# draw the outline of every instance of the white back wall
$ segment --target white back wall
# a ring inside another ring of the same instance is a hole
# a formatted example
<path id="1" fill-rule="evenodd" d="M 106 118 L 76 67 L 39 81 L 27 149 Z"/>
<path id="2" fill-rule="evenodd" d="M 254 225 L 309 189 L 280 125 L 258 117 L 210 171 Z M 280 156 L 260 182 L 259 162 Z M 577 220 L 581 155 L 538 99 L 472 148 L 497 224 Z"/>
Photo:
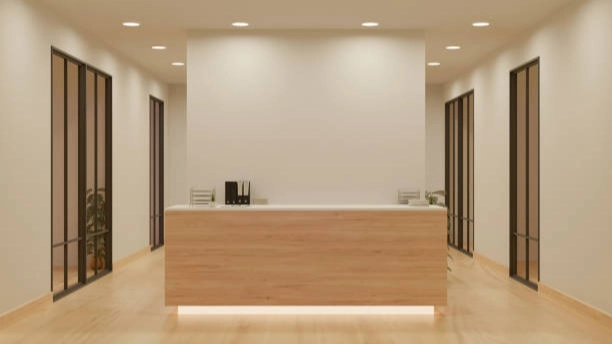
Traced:
<path id="1" fill-rule="evenodd" d="M 369 32 L 363 31 L 297 31 L 289 32 L 267 31 L 236 33 L 192 33 L 188 39 L 187 102 L 187 186 L 216 187 L 220 201 L 224 201 L 224 180 L 249 179 L 254 183 L 253 196 L 268 198 L 271 203 L 396 203 L 398 188 L 425 188 L 425 46 L 423 32 Z"/>
<path id="2" fill-rule="evenodd" d="M 509 259 L 509 71 L 536 57 L 540 56 L 540 141 L 541 185 L 540 216 L 541 282 L 564 293 L 611 314 L 612 310 L 612 277 L 610 273 L 612 233 L 612 218 L 609 197 L 612 186 L 612 161 L 609 150 L 612 145 L 612 125 L 610 87 L 612 83 L 612 45 L 610 39 L 612 28 L 612 0 L 589 0 L 577 2 L 548 20 L 540 27 L 507 49 L 499 53 L 465 76 L 446 86 L 445 101 L 475 88 L 475 250 L 507 266 Z"/>
<path id="3" fill-rule="evenodd" d="M 165 198 L 166 206 L 188 203 L 188 188 L 186 185 L 186 129 L 186 104 L 187 90 L 186 85 L 169 85 L 169 105 L 166 109 L 165 116 L 165 132 L 167 138 L 165 142 Z"/>
<path id="4" fill-rule="evenodd" d="M 442 85 L 427 84 L 426 89 L 426 159 L 427 163 L 426 172 L 427 190 L 432 191 L 441 190 L 445 190 L 445 105 Z"/>
<path id="5" fill-rule="evenodd" d="M 1 0 L 0 5 L 0 45 L 7 48 L 0 49 L 0 102 L 2 111 L 0 117 L 0 159 L 3 167 L 0 171 L 0 209 L 1 219 L 0 232 L 4 239 L 0 241 L 0 274 L 1 278 L 0 315 L 50 292 L 51 270 L 51 225 L 50 221 L 51 203 L 51 64 L 51 46 L 58 48 L 112 75 L 113 83 L 113 261 L 118 260 L 148 245 L 149 191 L 148 177 L 149 169 L 149 108 L 148 103 L 150 94 L 162 99 L 166 98 L 166 85 L 103 46 L 94 38 L 81 32 L 36 3 L 22 0 Z"/>

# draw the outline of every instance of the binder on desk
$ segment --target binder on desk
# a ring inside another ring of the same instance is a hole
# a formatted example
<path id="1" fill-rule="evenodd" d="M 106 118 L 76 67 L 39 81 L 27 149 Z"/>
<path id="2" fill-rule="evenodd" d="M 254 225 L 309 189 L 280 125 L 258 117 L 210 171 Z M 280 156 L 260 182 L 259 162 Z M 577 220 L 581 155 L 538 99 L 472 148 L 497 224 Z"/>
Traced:
<path id="1" fill-rule="evenodd" d="M 234 181 L 235 182 L 232 182 L 233 187 L 232 194 L 232 204 L 236 205 L 237 203 L 238 205 L 238 183 Z"/>
<path id="2" fill-rule="evenodd" d="M 232 205 L 237 204 L 237 183 L 234 181 L 226 181 L 225 184 L 225 204 L 228 205 Z"/>
<path id="3" fill-rule="evenodd" d="M 244 181 L 243 186 L 244 190 L 243 191 L 243 204 L 250 205 L 250 181 Z"/>
<path id="4" fill-rule="evenodd" d="M 225 205 L 250 205 L 250 181 L 243 180 L 241 181 L 225 181 Z"/>
<path id="5" fill-rule="evenodd" d="M 238 187 L 237 196 L 237 204 L 243 204 L 243 195 L 244 187 L 243 189 L 244 183 L 244 182 L 240 180 L 241 181 L 237 181 L 237 189 Z"/>

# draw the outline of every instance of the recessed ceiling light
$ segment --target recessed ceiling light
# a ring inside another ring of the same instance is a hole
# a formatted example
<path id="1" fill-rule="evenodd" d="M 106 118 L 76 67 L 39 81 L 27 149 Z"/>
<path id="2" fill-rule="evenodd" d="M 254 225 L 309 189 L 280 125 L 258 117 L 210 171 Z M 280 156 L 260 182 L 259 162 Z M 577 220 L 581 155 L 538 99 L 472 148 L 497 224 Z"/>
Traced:
<path id="1" fill-rule="evenodd" d="M 233 25 L 231 26 L 238 27 L 247 27 L 250 25 L 246 22 L 235 22 L 231 24 Z"/>
<path id="2" fill-rule="evenodd" d="M 475 22 L 471 25 L 474 27 L 486 27 L 490 25 L 490 23 L 486 22 Z"/>
<path id="3" fill-rule="evenodd" d="M 123 22 L 122 25 L 126 27 L 139 27 L 140 25 L 140 23 L 134 22 Z"/>
<path id="4" fill-rule="evenodd" d="M 449 50 L 457 50 L 461 49 L 461 46 L 447 46 L 446 49 Z"/>
<path id="5" fill-rule="evenodd" d="M 440 62 L 430 62 L 426 64 L 429 66 L 439 66 L 441 65 Z"/>
<path id="6" fill-rule="evenodd" d="M 173 61 L 172 66 L 183 66 L 186 64 L 182 62 L 174 62 Z"/>
<path id="7" fill-rule="evenodd" d="M 164 50 L 168 48 L 165 46 L 152 46 L 152 49 L 155 50 Z"/>
<path id="8" fill-rule="evenodd" d="M 379 23 L 375 22 L 365 22 L 361 24 L 364 27 L 378 27 L 379 25 Z"/>

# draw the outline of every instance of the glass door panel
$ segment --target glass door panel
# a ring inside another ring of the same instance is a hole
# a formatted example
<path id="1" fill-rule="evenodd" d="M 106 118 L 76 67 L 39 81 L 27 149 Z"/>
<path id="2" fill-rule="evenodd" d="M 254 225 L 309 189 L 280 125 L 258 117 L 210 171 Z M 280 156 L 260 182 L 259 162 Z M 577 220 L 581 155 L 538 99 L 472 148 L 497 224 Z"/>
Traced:
<path id="1" fill-rule="evenodd" d="M 459 100 L 453 102 L 453 159 L 454 161 L 453 166 L 453 238 L 453 245 L 455 246 L 459 245 L 459 158 Z"/>
<path id="2" fill-rule="evenodd" d="M 469 191 L 468 178 L 468 163 L 467 159 L 468 155 L 468 139 L 469 135 L 468 128 L 468 104 L 467 97 L 462 97 L 461 100 L 462 107 L 461 116 L 461 158 L 461 195 L 461 219 L 462 223 L 461 230 L 462 234 L 461 247 L 464 251 L 469 251 L 468 223 L 469 219 L 468 208 L 469 205 L 468 200 Z"/>
<path id="3" fill-rule="evenodd" d="M 79 241 L 68 243 L 67 248 L 67 280 L 68 288 L 79 284 Z"/>
<path id="4" fill-rule="evenodd" d="M 449 240 L 449 244 L 454 245 L 455 243 L 455 211 L 455 180 L 453 171 L 455 170 L 455 139 L 454 118 L 455 104 L 452 103 L 447 104 L 448 113 L 446 125 L 448 129 L 448 146 L 447 150 L 448 154 L 448 167 L 446 171 L 446 177 L 448 180 L 448 189 L 446 192 L 446 197 L 448 212 Z"/>
<path id="5" fill-rule="evenodd" d="M 155 114 L 155 104 L 153 98 L 151 98 L 149 103 L 150 109 L 150 126 L 149 131 L 150 135 L 150 143 L 149 141 L 150 149 L 149 157 L 150 161 L 150 173 L 149 177 L 150 191 L 149 203 L 150 207 L 150 215 L 149 219 L 150 227 L 150 245 L 154 248 L 156 239 L 155 237 L 156 225 L 155 194 L 156 190 L 155 183 L 156 178 L 155 177 L 155 161 L 156 157 L 155 142 L 156 138 L 155 131 L 156 133 Z"/>
<path id="6" fill-rule="evenodd" d="M 160 104 L 158 101 L 154 101 L 155 104 L 154 109 L 154 119 L 155 125 L 154 132 L 155 138 L 154 145 L 155 155 L 156 155 L 154 163 L 155 174 L 154 178 L 155 186 L 154 200 L 155 210 L 155 230 L 154 237 L 155 235 L 154 247 L 158 247 L 161 245 L 160 236 L 160 215 L 163 210 L 164 209 L 160 209 L 160 187 L 159 189 L 160 181 L 160 121 Z"/>
<path id="7" fill-rule="evenodd" d="M 469 227 L 468 231 L 469 241 L 469 245 L 468 252 L 474 252 L 474 201 L 474 96 L 473 92 L 468 95 L 468 160 L 468 204 L 469 212 L 468 210 Z"/>
<path id="8" fill-rule="evenodd" d="M 87 194 L 86 201 L 87 235 L 86 252 L 87 278 L 89 279 L 109 270 L 111 261 L 110 252 L 110 215 L 109 189 L 107 189 L 108 168 L 107 160 L 109 156 L 107 152 L 109 132 L 106 127 L 110 114 L 107 104 L 110 96 L 107 92 L 110 86 L 110 78 L 94 69 L 88 68 L 86 75 L 87 86 L 86 141 L 87 160 L 86 167 L 86 178 Z"/>
<path id="9" fill-rule="evenodd" d="M 65 289 L 64 262 L 64 245 L 53 247 L 52 252 L 53 257 L 52 266 L 53 267 L 52 274 L 52 289 L 55 293 L 63 291 Z"/>
<path id="10" fill-rule="evenodd" d="M 164 216 L 163 187 L 164 189 L 163 176 L 164 162 L 163 157 L 164 143 L 163 139 L 164 131 L 163 113 L 164 109 L 164 102 L 151 96 L 150 101 L 150 241 L 152 249 L 154 249 L 162 246 L 164 242 L 163 224 Z"/>
<path id="11" fill-rule="evenodd" d="M 446 149 L 446 174 L 445 179 L 449 225 L 449 244 L 470 255 L 473 251 L 474 221 L 473 211 L 474 195 L 473 164 L 474 160 L 473 117 L 473 91 L 446 103 Z"/>
<path id="12" fill-rule="evenodd" d="M 52 150 L 51 154 L 52 186 L 52 218 L 51 223 L 52 231 L 51 288 L 55 296 L 60 295 L 83 282 L 80 272 L 81 266 L 79 251 L 83 238 L 79 203 L 81 199 L 79 180 L 80 168 L 80 141 L 79 128 L 81 124 L 81 106 L 84 100 L 80 91 L 82 84 L 80 76 L 83 65 L 60 54 L 52 53 Z"/>
<path id="13" fill-rule="evenodd" d="M 510 177 L 511 175 L 510 224 L 511 237 L 510 248 L 510 274 L 530 286 L 536 288 L 538 283 L 540 270 L 539 265 L 539 61 L 537 60 L 511 72 L 511 134 Z"/>
<path id="14" fill-rule="evenodd" d="M 51 288 L 56 299 L 85 283 L 91 277 L 110 268 L 110 213 L 110 190 L 106 188 L 110 183 L 110 133 L 109 127 L 111 111 L 110 77 L 58 51 L 52 50 L 52 149 L 51 153 L 52 187 L 52 214 L 51 225 L 52 267 Z"/>
<path id="15" fill-rule="evenodd" d="M 527 267 L 526 262 L 527 252 L 526 248 L 527 244 L 527 239 L 522 237 L 517 237 L 517 257 L 516 270 L 516 274 L 523 279 L 527 279 Z"/>
<path id="16" fill-rule="evenodd" d="M 539 113 L 539 65 L 536 64 L 528 69 L 529 82 L 528 93 L 529 104 L 528 131 L 528 170 L 527 172 L 529 184 L 528 203 L 528 230 L 529 250 L 528 254 L 529 260 L 529 280 L 534 283 L 539 282 L 539 195 Z"/>

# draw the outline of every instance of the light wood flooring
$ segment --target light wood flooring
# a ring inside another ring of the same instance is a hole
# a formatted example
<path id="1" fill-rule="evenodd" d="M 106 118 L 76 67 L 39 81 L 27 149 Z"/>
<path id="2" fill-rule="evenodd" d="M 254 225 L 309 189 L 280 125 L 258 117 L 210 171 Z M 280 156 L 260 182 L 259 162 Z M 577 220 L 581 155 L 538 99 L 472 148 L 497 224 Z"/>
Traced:
<path id="1" fill-rule="evenodd" d="M 534 291 L 453 250 L 452 272 L 448 273 L 448 305 L 439 317 L 406 315 L 400 316 L 245 316 L 178 316 L 163 306 L 163 265 L 164 251 L 160 249 L 139 259 L 117 271 L 49 306 L 42 306 L 13 319 L 0 322 L 0 343 L 227 343 L 512 343 L 612 343 L 612 328 L 557 301 L 539 295 Z"/>

